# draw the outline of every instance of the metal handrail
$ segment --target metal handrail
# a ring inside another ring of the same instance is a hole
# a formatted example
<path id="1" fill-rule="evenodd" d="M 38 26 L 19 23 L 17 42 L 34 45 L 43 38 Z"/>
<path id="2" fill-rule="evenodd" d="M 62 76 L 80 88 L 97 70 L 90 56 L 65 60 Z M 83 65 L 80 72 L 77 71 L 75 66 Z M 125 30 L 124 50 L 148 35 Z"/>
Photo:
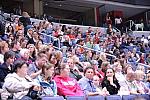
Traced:
<path id="1" fill-rule="evenodd" d="M 56 48 L 60 49 L 61 48 L 60 43 L 61 42 L 59 38 L 49 35 L 42 33 L 39 34 L 44 35 L 52 38 L 58 40 L 58 47 Z"/>
<path id="2" fill-rule="evenodd" d="M 76 44 L 77 47 L 81 47 L 85 49 L 95 51 L 99 53 L 103 53 L 107 55 L 108 56 L 110 56 L 114 58 L 118 58 L 116 56 L 111 54 L 107 53 L 97 50 L 92 49 L 87 47 Z M 61 49 L 60 44 L 60 39 L 56 37 L 49 35 L 41 33 L 43 35 L 44 35 L 57 39 L 59 42 L 59 47 L 54 46 L 52 47 L 56 48 L 60 50 Z M 150 66 L 142 63 L 137 63 L 140 65 L 145 66 L 149 68 L 150 68 Z"/>
<path id="3" fill-rule="evenodd" d="M 142 63 L 137 63 L 140 65 L 144 66 L 148 68 L 150 68 L 150 66 Z"/>
<path id="4" fill-rule="evenodd" d="M 133 30 L 131 29 L 134 24 L 134 21 L 133 20 L 129 20 L 123 23 L 128 23 L 129 21 L 130 26 L 129 24 L 129 29 L 131 31 Z M 126 30 L 127 33 L 127 29 L 126 29 Z M 128 27 L 126 27 L 127 28 L 128 28 Z"/>
<path id="5" fill-rule="evenodd" d="M 117 57 L 111 54 L 107 53 L 97 50 L 96 50 L 83 46 L 77 44 L 76 46 L 78 46 L 86 49 L 89 50 L 95 51 L 99 53 L 104 53 L 108 56 L 110 56 L 114 58 L 115 58 Z"/>

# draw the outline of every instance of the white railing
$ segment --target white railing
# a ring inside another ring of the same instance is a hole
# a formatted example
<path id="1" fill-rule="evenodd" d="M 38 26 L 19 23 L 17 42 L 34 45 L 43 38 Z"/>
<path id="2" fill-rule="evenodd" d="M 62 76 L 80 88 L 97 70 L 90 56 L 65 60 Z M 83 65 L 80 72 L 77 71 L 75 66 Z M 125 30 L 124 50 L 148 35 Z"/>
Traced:
<path id="1" fill-rule="evenodd" d="M 126 26 L 126 31 L 127 33 L 128 31 L 127 32 L 128 28 L 131 32 L 132 31 L 132 27 L 134 24 L 135 23 L 131 20 L 129 20 L 124 23 L 129 23 L 129 26 Z"/>
<path id="2" fill-rule="evenodd" d="M 53 36 L 42 33 L 39 34 L 47 36 L 51 38 L 55 41 L 58 41 L 58 47 L 54 46 L 56 48 L 60 50 L 61 48 L 61 43 L 60 39 Z"/>
<path id="3" fill-rule="evenodd" d="M 99 53 L 103 53 L 107 55 L 107 56 L 111 56 L 111 57 L 115 58 L 117 57 L 113 55 L 108 53 L 103 52 L 99 50 L 95 50 L 84 46 L 78 45 L 76 45 L 76 46 L 84 48 L 88 50 L 95 51 Z"/>
<path id="4" fill-rule="evenodd" d="M 138 65 L 144 66 L 148 68 L 150 68 L 150 66 L 142 63 L 138 63 Z"/>

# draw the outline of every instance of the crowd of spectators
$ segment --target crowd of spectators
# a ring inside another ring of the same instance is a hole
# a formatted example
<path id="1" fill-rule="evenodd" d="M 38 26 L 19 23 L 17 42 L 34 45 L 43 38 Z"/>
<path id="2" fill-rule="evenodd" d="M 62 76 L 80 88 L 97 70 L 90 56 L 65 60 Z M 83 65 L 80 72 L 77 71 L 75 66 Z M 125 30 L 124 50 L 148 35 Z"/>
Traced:
<path id="1" fill-rule="evenodd" d="M 0 44 L 0 88 L 2 89 L 1 98 L 27 99 L 28 100 L 37 99 L 41 96 L 92 96 L 101 95 L 105 96 L 110 95 L 115 95 L 146 94 L 150 94 L 150 69 L 147 67 L 150 66 L 150 38 L 144 37 L 145 36 L 136 38 L 132 37 L 125 33 L 121 34 L 117 34 L 113 29 L 110 23 L 108 28 L 106 32 L 107 33 L 103 33 L 100 28 L 93 29 L 93 27 L 89 27 L 88 29 L 84 30 L 79 26 L 74 27 L 69 25 L 64 25 L 60 24 L 54 25 L 54 23 L 43 20 L 38 24 L 31 21 L 29 16 L 27 12 L 23 12 L 22 16 L 20 18 L 18 17 L 11 18 L 13 22 L 7 22 L 5 25 L 5 32 L 1 33 Z M 140 63 L 145 64 L 145 66 L 138 64 Z"/>

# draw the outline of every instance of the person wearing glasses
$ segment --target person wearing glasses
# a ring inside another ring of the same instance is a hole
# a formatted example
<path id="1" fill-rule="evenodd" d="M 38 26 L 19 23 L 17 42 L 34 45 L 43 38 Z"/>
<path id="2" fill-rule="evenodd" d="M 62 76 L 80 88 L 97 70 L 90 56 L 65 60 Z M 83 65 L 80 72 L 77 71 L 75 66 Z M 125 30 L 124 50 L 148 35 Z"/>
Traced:
<path id="1" fill-rule="evenodd" d="M 119 93 L 118 92 L 120 88 L 120 86 L 117 79 L 116 79 L 114 71 L 112 68 L 108 68 L 106 71 L 104 78 L 101 84 L 103 89 L 106 88 L 110 95 L 114 95 Z"/>

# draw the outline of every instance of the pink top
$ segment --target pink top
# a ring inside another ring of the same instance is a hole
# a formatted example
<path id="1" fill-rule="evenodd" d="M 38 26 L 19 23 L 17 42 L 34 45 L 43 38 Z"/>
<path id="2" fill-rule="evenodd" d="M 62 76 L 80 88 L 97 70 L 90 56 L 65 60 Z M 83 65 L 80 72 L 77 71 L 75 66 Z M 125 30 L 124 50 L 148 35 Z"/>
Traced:
<path id="1" fill-rule="evenodd" d="M 83 92 L 75 79 L 68 77 L 63 77 L 59 75 L 57 75 L 54 77 L 55 83 L 56 81 L 58 91 L 58 95 L 67 96 L 83 96 Z"/>

